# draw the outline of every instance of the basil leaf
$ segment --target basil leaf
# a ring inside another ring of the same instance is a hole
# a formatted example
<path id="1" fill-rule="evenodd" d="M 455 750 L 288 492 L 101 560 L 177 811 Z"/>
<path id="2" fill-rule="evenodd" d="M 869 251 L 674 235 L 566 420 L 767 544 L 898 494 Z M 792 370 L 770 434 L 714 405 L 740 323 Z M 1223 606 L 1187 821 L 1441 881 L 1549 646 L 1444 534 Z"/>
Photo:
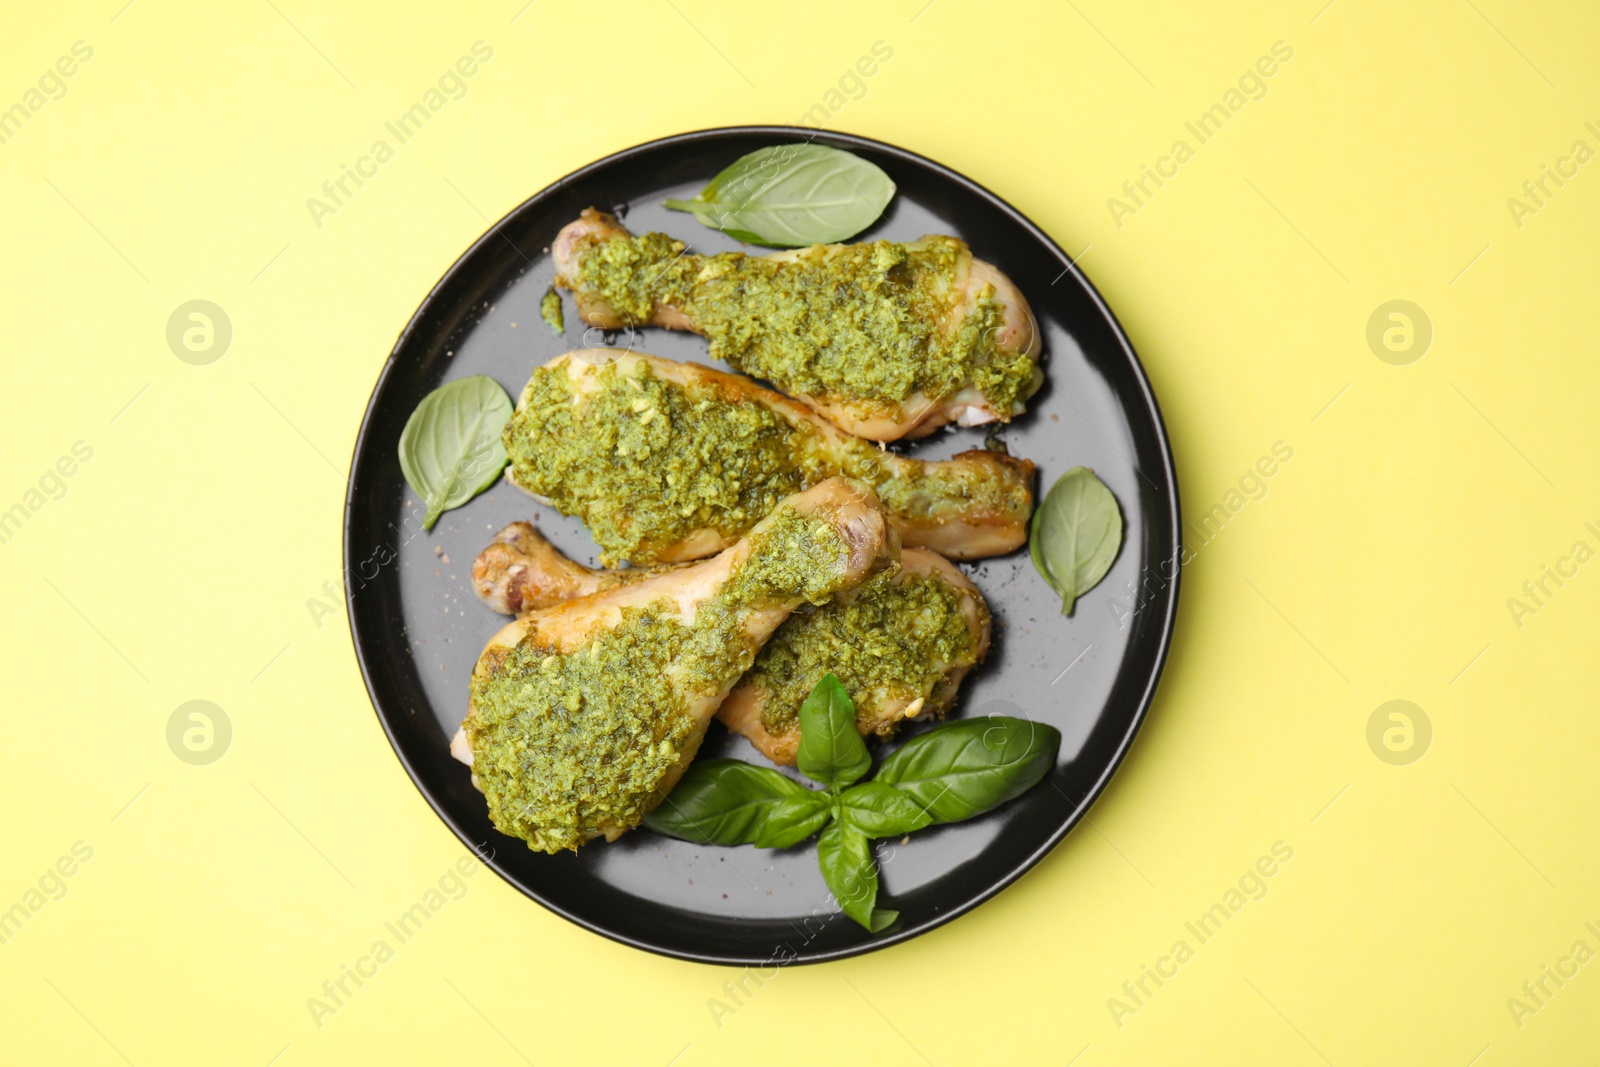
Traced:
<path id="1" fill-rule="evenodd" d="M 399 441 L 399 461 L 406 481 L 425 503 L 424 529 L 431 529 L 443 511 L 463 505 L 492 484 L 509 461 L 500 436 L 513 410 L 509 397 L 493 379 L 483 376 L 471 376 L 446 384 L 428 394 L 408 419 Z"/>
<path id="2" fill-rule="evenodd" d="M 873 781 L 889 784 L 910 795 L 931 817 L 932 823 L 946 823 L 974 817 L 1022 794 L 1043 779 L 1054 766 L 1061 739 L 1059 731 L 1049 726 L 1018 718 L 992 717 L 947 723 L 909 741 L 883 761 Z"/>
<path id="3" fill-rule="evenodd" d="M 800 794 L 774 802 L 767 810 L 765 819 L 752 843 L 761 848 L 788 848 L 799 843 L 817 832 L 834 816 L 827 794 L 818 791 L 803 790 Z"/>
<path id="4" fill-rule="evenodd" d="M 801 735 L 797 753 L 797 767 L 803 775 L 836 791 L 859 780 L 870 767 L 870 758 L 856 726 L 856 712 L 853 702 L 837 678 L 830 672 L 822 678 L 803 702 L 799 712 Z"/>
<path id="5" fill-rule="evenodd" d="M 732 759 L 712 759 L 693 763 L 663 803 L 646 816 L 643 824 L 659 833 L 689 841 L 730 846 L 774 839 L 793 844 L 816 831 L 829 814 L 828 796 L 810 790 L 775 771 Z M 791 841 L 786 838 L 806 823 L 803 810 L 808 804 L 823 817 Z"/>
<path id="6" fill-rule="evenodd" d="M 1062 614 L 1070 616 L 1076 600 L 1104 577 L 1117 555 L 1122 541 L 1122 517 L 1112 492 L 1089 469 L 1079 466 L 1061 476 L 1036 508 L 1030 524 L 1029 550 L 1035 568 L 1062 598 Z"/>
<path id="7" fill-rule="evenodd" d="M 932 818 L 910 794 L 880 780 L 854 785 L 841 795 L 842 816 L 848 824 L 858 829 L 869 838 L 881 838 L 907 833 L 924 828 L 931 823 Z"/>
<path id="8" fill-rule="evenodd" d="M 666 208 L 691 212 L 703 224 L 749 243 L 778 247 L 798 247 L 844 241 L 870 226 L 881 214 L 895 193 L 895 184 L 881 168 L 846 151 L 813 144 L 787 144 L 762 149 L 743 156 L 716 176 L 693 200 L 666 199 Z"/>
<path id="9" fill-rule="evenodd" d="M 876 933 L 886 928 L 898 918 L 898 912 L 875 908 L 878 886 L 878 872 L 867 837 L 857 829 L 835 822 L 823 832 L 818 843 L 818 861 L 823 878 L 845 914 L 871 932 Z"/>

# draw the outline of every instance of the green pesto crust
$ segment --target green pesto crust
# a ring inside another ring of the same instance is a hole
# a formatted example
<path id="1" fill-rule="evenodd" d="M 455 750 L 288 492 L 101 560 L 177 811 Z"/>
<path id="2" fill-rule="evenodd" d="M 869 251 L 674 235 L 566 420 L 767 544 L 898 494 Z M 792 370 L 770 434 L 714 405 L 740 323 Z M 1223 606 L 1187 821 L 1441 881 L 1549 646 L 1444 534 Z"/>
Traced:
<path id="1" fill-rule="evenodd" d="M 956 588 L 934 576 L 882 573 L 865 582 L 856 593 L 805 616 L 790 616 L 759 653 L 746 680 L 763 694 L 762 724 L 770 733 L 785 733 L 795 728 L 800 704 L 825 674 L 833 672 L 865 715 L 888 699 L 928 699 L 952 670 L 975 663 L 979 639 L 962 612 L 963 595 Z"/>
<path id="2" fill-rule="evenodd" d="M 957 460 L 933 465 L 894 458 L 868 442 L 852 437 L 824 438 L 807 423 L 792 423 L 760 402 L 728 399 L 717 387 L 658 379 L 644 359 L 630 363 L 614 362 L 592 373 L 581 393 L 564 365 L 537 368 L 503 436 L 515 484 L 547 500 L 563 514 L 580 516 L 611 566 L 624 559 L 639 565 L 659 561 L 668 548 L 698 530 L 711 529 L 731 540 L 747 531 L 785 497 L 838 474 L 872 484 L 892 520 L 927 525 L 975 514 L 1012 515 L 1025 522 L 1032 504 L 1028 477 L 987 462 Z"/>
<path id="3" fill-rule="evenodd" d="M 696 725 L 681 694 L 661 684 L 688 629 L 673 617 L 669 603 L 625 610 L 620 621 L 577 652 L 563 656 L 523 641 L 508 651 L 489 674 L 473 677 L 472 696 L 475 713 L 464 724 L 473 752 L 473 770 L 487 798 L 491 820 L 499 831 L 526 840 L 532 848 L 550 851 L 577 847 L 610 825 L 635 825 L 649 809 L 654 789 L 691 741 Z"/>
<path id="4" fill-rule="evenodd" d="M 516 484 L 546 499 L 562 513 L 582 517 L 609 564 L 621 559 L 649 563 L 665 548 L 699 529 L 709 528 L 735 539 L 767 515 L 779 501 L 808 485 L 796 463 L 797 433 L 789 423 L 761 405 L 727 403 L 656 378 L 642 361 L 625 374 L 615 362 L 598 371 L 596 391 L 579 396 L 564 367 L 535 370 L 521 408 L 508 423 L 503 436 Z"/>
<path id="5" fill-rule="evenodd" d="M 681 310 L 708 339 L 710 354 L 753 376 L 773 382 L 787 393 L 862 402 L 869 410 L 895 410 L 916 393 L 938 402 L 973 384 L 1004 418 L 1013 413 L 1036 376 L 1034 359 L 1025 353 L 998 353 L 992 341 L 1005 316 L 992 285 L 985 285 L 954 325 L 951 316 L 965 299 L 955 288 L 966 246 L 951 237 L 928 237 L 911 245 L 884 241 L 807 249 L 789 261 L 727 252 L 712 256 L 687 254 L 683 244 L 657 232 L 638 236 L 585 238 L 578 244 L 574 289 L 603 298 L 626 324 L 643 325 L 660 306 Z"/>
<path id="6" fill-rule="evenodd" d="M 550 328 L 554 334 L 559 335 L 564 332 L 564 320 L 563 309 L 560 297 L 553 286 L 546 290 L 540 302 L 540 317 Z"/>

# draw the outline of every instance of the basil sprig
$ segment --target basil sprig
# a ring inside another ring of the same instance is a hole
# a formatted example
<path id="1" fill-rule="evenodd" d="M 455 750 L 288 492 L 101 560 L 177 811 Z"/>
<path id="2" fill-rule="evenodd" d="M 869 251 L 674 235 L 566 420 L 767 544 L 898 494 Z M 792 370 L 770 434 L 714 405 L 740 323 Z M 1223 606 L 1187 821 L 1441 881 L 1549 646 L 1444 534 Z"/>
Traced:
<path id="1" fill-rule="evenodd" d="M 826 790 L 813 790 L 773 770 L 730 759 L 704 760 L 692 765 L 663 804 L 645 818 L 645 825 L 660 833 L 698 843 L 784 848 L 795 845 L 821 830 L 816 850 L 822 876 L 845 914 L 874 934 L 886 929 L 899 917 L 896 911 L 877 907 L 879 880 L 870 839 L 903 835 L 931 825 L 972 818 L 1017 797 L 1041 781 L 1055 764 L 1061 736 L 1054 728 L 1022 719 L 999 717 L 945 723 L 907 742 L 881 764 L 874 780 L 862 782 L 872 760 L 856 727 L 855 705 L 832 673 L 825 675 L 801 706 L 797 769 Z"/>
<path id="2" fill-rule="evenodd" d="M 748 153 L 723 170 L 692 200 L 667 199 L 664 207 L 690 212 L 703 224 L 748 243 L 776 247 L 800 247 L 844 241 L 869 227 L 881 214 L 895 193 L 895 184 L 881 168 L 846 151 L 815 144 L 785 144 Z"/>
<path id="3" fill-rule="evenodd" d="M 458 379 L 430 392 L 409 417 L 398 443 L 399 460 L 404 478 L 423 500 L 426 510 L 422 526 L 430 531 L 443 511 L 463 505 L 494 482 L 509 461 L 500 436 L 514 409 L 508 395 L 493 379 L 481 375 Z"/>
<path id="4" fill-rule="evenodd" d="M 1123 530 L 1122 518 L 1116 500 L 1104 483 L 1090 470 L 1079 465 L 1061 476 L 1036 508 L 1030 524 L 1029 551 L 1036 570 L 1062 599 L 1062 615 L 1070 615 L 1077 599 L 1098 583 L 1106 574 L 1119 552 Z"/>

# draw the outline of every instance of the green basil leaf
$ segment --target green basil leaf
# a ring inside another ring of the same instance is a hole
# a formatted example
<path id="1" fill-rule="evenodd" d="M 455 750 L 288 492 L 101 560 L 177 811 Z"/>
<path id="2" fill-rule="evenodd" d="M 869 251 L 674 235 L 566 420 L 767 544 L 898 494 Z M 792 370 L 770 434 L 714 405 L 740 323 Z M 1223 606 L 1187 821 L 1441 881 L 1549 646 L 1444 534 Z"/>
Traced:
<path id="1" fill-rule="evenodd" d="M 1123 526 L 1118 504 L 1108 488 L 1089 469 L 1079 466 L 1061 476 L 1038 505 L 1031 519 L 1029 545 L 1031 558 L 1040 575 L 1062 598 L 1062 614 L 1070 616 L 1076 600 L 1104 577 L 1118 554 L 1122 540 Z"/>
<path id="2" fill-rule="evenodd" d="M 801 735 L 797 753 L 797 767 L 803 775 L 834 790 L 850 785 L 862 777 L 870 767 L 870 757 L 857 729 L 855 706 L 839 680 L 830 672 L 822 678 L 803 702 L 799 712 Z"/>
<path id="3" fill-rule="evenodd" d="M 842 818 L 869 838 L 881 838 L 907 833 L 924 828 L 931 823 L 932 818 L 910 794 L 880 780 L 854 785 L 841 795 Z"/>
<path id="4" fill-rule="evenodd" d="M 873 781 L 888 784 L 910 795 L 930 815 L 933 823 L 948 823 L 977 816 L 1015 798 L 1041 781 L 1054 767 L 1062 736 L 1054 727 L 1018 718 L 993 717 L 945 723 L 907 742 L 883 761 Z"/>
<path id="5" fill-rule="evenodd" d="M 424 529 L 431 529 L 443 511 L 463 505 L 492 484 L 509 461 L 500 436 L 513 410 L 509 396 L 493 379 L 483 376 L 471 376 L 446 384 L 428 394 L 408 419 L 399 441 L 399 459 L 404 478 L 425 503 Z"/>
<path id="6" fill-rule="evenodd" d="M 833 810 L 827 794 L 811 790 L 803 790 L 800 794 L 773 802 L 766 812 L 765 817 L 752 844 L 764 848 L 786 848 L 794 846 L 817 832 L 833 817 Z"/>
<path id="7" fill-rule="evenodd" d="M 898 918 L 898 912 L 875 908 L 878 886 L 878 872 L 867 837 L 857 829 L 835 822 L 823 831 L 818 843 L 818 862 L 825 883 L 838 901 L 843 912 L 873 934 L 886 928 Z"/>
<path id="8" fill-rule="evenodd" d="M 646 816 L 643 824 L 657 832 L 689 841 L 727 846 L 762 842 L 763 838 L 783 840 L 805 821 L 796 812 L 808 804 L 821 811 L 824 823 L 830 810 L 827 795 L 809 790 L 774 770 L 731 759 L 709 759 L 692 764 L 662 804 Z M 818 822 L 788 844 L 802 840 L 822 824 Z M 769 820 L 779 815 L 781 822 L 769 828 Z"/>
<path id="9" fill-rule="evenodd" d="M 701 223 L 745 242 L 774 247 L 800 247 L 844 241 L 870 226 L 881 214 L 895 193 L 895 184 L 881 168 L 846 151 L 815 144 L 790 144 L 770 147 L 745 155 L 716 176 L 693 200 L 666 199 L 666 208 L 692 212 Z"/>

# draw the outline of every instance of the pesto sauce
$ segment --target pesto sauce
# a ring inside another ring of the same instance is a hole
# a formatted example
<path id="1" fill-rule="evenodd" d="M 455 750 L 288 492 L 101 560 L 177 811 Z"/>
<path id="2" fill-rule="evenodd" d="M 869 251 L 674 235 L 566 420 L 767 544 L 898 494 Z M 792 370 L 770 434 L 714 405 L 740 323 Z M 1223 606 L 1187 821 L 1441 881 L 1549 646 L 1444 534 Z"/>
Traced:
<path id="1" fill-rule="evenodd" d="M 1031 387 L 1036 369 L 1031 355 L 998 353 L 991 340 L 1005 317 L 991 285 L 985 285 L 960 323 L 951 331 L 946 324 L 958 296 L 953 286 L 965 246 L 951 237 L 927 237 L 913 245 L 885 241 L 807 249 L 791 262 L 730 252 L 711 256 L 684 254 L 685 245 L 657 232 L 634 237 L 591 238 L 578 249 L 576 289 L 602 297 L 628 325 L 643 325 L 660 305 L 684 311 L 708 340 L 710 354 L 749 374 L 773 382 L 789 393 L 861 401 L 872 409 L 893 411 L 917 392 L 938 401 L 974 384 L 1005 419 L 1017 409 L 1019 397 Z"/>
<path id="2" fill-rule="evenodd" d="M 872 446 L 854 442 L 833 460 L 838 473 L 872 483 L 887 514 L 904 524 L 937 524 L 971 515 L 1011 516 L 1025 522 L 1031 511 L 1032 501 L 1029 478 L 1010 469 L 985 462 L 965 461 L 959 457 L 936 466 L 915 459 L 898 466 L 885 462 L 884 455 Z"/>
<path id="3" fill-rule="evenodd" d="M 516 483 L 550 501 L 563 514 L 580 516 L 603 551 L 603 561 L 651 562 L 669 545 L 704 527 L 735 539 L 767 515 L 782 499 L 806 487 L 796 463 L 796 431 L 789 423 L 759 404 L 729 404 L 661 380 L 640 360 L 624 373 L 616 362 L 601 369 L 592 381 L 596 391 L 576 398 L 576 387 L 563 367 L 536 369 L 520 409 L 508 423 L 503 436 Z"/>
<path id="4" fill-rule="evenodd" d="M 510 650 L 488 676 L 475 676 L 471 687 L 475 712 L 464 724 L 473 752 L 473 770 L 487 798 L 491 821 L 501 832 L 524 839 L 532 848 L 547 851 L 575 848 L 611 825 L 634 825 L 646 813 L 651 792 L 692 737 L 696 725 L 681 694 L 661 684 L 688 629 L 673 617 L 670 603 L 625 610 L 621 620 L 574 654 L 563 655 L 541 649 L 525 640 Z M 627 686 L 635 678 L 653 678 L 655 685 Z"/>
<path id="5" fill-rule="evenodd" d="M 531 633 L 472 680 L 473 713 L 464 724 L 473 752 L 473 770 L 487 798 L 491 820 L 501 832 L 524 839 L 533 849 L 551 852 L 574 848 L 609 829 L 634 827 L 658 800 L 655 790 L 682 755 L 698 743 L 702 722 L 690 713 L 689 698 L 723 693 L 750 667 L 758 647 L 745 632 L 749 612 L 772 603 L 825 602 L 850 582 L 848 545 L 830 522 L 780 508 L 718 593 L 699 605 L 691 622 L 683 622 L 670 599 L 622 609 L 620 620 L 568 654 L 535 645 Z"/>
<path id="6" fill-rule="evenodd" d="M 554 287 L 548 287 L 540 302 L 540 317 L 550 328 L 553 334 L 560 335 L 564 332 L 564 322 L 563 309 L 560 297 Z"/>
<path id="7" fill-rule="evenodd" d="M 518 411 L 509 419 L 503 437 L 515 483 L 551 502 L 562 513 L 583 518 L 609 566 L 626 559 L 636 564 L 655 562 L 666 548 L 703 527 L 736 539 L 786 497 L 840 473 L 873 485 L 890 517 L 902 522 L 929 523 L 976 512 L 1026 518 L 1032 503 L 1027 479 L 987 464 L 963 463 L 932 465 L 893 459 L 870 443 L 853 437 L 824 442 L 805 425 L 796 426 L 759 403 L 728 401 L 713 388 L 689 387 L 657 378 L 645 361 L 613 363 L 593 373 L 583 396 L 563 366 L 536 369 Z"/>
<path id="8" fill-rule="evenodd" d="M 953 667 L 973 664 L 978 641 L 962 612 L 962 594 L 947 583 L 929 575 L 906 575 L 897 581 L 894 573 L 882 573 L 866 581 L 851 600 L 831 604 L 807 616 L 793 616 L 779 628 L 758 655 L 746 680 L 763 692 L 762 724 L 769 732 L 780 734 L 796 729 L 799 706 L 825 673 L 834 672 L 865 717 L 876 719 L 873 710 L 887 698 L 910 700 L 929 697 Z"/>

